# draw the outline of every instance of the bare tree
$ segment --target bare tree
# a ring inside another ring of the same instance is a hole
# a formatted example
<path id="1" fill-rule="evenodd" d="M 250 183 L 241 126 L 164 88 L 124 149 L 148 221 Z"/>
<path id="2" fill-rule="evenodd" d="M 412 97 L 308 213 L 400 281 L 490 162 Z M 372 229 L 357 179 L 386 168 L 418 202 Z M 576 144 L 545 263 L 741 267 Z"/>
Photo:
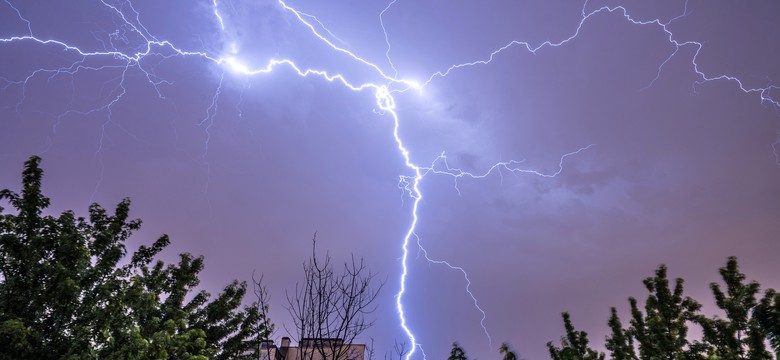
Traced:
<path id="1" fill-rule="evenodd" d="M 350 346 L 362 333 L 373 325 L 374 321 L 367 317 L 376 309 L 376 301 L 384 282 L 375 280 L 375 275 L 366 266 L 362 258 L 357 261 L 353 254 L 350 261 L 345 262 L 341 272 L 337 273 L 331 264 L 331 257 L 326 253 L 324 260 L 318 257 L 316 251 L 316 232 L 312 244 L 312 254 L 308 262 L 303 264 L 304 280 L 296 285 L 294 294 L 287 294 L 288 308 L 295 326 L 293 338 L 298 342 L 301 359 L 319 359 L 342 360 L 358 358 L 355 347 Z"/>
<path id="2" fill-rule="evenodd" d="M 376 360 L 375 357 L 375 351 L 374 338 L 370 336 L 370 342 L 366 347 L 366 360 Z"/>
<path id="3" fill-rule="evenodd" d="M 251 345 L 254 351 L 254 357 L 259 360 L 265 358 L 269 360 L 271 355 L 267 348 L 264 352 L 262 348 L 263 344 L 269 345 L 269 340 L 274 331 L 274 325 L 268 321 L 268 316 L 267 314 L 269 309 L 270 295 L 267 288 L 263 283 L 264 275 L 260 275 L 259 279 L 255 277 L 255 272 L 254 269 L 252 273 L 253 291 L 256 298 L 255 303 L 258 309 L 259 314 L 264 321 L 264 326 L 253 329 L 255 338 L 253 340 Z"/>
<path id="4" fill-rule="evenodd" d="M 394 343 L 394 353 L 392 354 L 386 353 L 385 356 L 385 360 L 391 360 L 397 357 L 398 360 L 403 360 L 406 354 L 408 353 L 409 349 L 407 349 L 407 343 L 405 342 L 400 342 L 400 343 L 396 340 Z"/>

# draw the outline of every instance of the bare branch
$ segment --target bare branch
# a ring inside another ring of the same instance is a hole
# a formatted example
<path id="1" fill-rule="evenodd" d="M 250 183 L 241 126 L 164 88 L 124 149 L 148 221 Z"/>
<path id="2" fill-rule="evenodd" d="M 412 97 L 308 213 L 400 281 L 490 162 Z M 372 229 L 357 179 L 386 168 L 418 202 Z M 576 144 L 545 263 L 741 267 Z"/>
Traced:
<path id="1" fill-rule="evenodd" d="M 336 273 L 331 263 L 331 258 L 327 251 L 323 259 L 318 256 L 316 250 L 316 232 L 312 241 L 312 255 L 303 265 L 304 279 L 302 283 L 297 283 L 293 294 L 287 293 L 288 309 L 295 325 L 294 334 L 290 334 L 299 344 L 302 359 L 313 359 L 318 354 L 317 358 L 336 360 L 343 360 L 350 356 L 350 345 L 366 330 L 375 323 L 366 317 L 376 310 L 378 295 L 385 282 L 376 281 L 375 276 L 366 266 L 362 258 L 358 260 L 352 255 L 350 261 L 345 262 L 341 273 Z"/>

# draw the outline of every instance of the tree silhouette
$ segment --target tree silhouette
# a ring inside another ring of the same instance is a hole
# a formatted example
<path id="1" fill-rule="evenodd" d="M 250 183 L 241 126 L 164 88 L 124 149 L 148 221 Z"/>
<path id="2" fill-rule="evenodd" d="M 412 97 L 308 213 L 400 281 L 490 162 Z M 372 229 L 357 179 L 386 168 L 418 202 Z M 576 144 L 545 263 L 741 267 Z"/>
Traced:
<path id="1" fill-rule="evenodd" d="M 467 360 L 467 358 L 464 350 L 459 346 L 457 342 L 453 342 L 451 352 L 448 358 L 448 360 Z"/>
<path id="2" fill-rule="evenodd" d="M 616 360 L 637 360 L 638 358 L 635 351 L 633 340 L 630 332 L 623 329 L 615 307 L 610 307 L 611 315 L 608 324 L 612 332 L 606 339 L 606 347 L 610 352 L 611 359 Z"/>
<path id="3" fill-rule="evenodd" d="M 375 275 L 366 267 L 362 259 L 356 260 L 353 255 L 350 262 L 345 262 L 341 272 L 336 272 L 331 264 L 331 259 L 329 255 L 319 258 L 316 252 L 316 233 L 312 245 L 312 255 L 304 265 L 304 281 L 296 285 L 296 290 L 292 295 L 288 294 L 288 310 L 293 320 L 298 343 L 302 358 L 307 359 L 319 358 L 323 359 L 340 360 L 355 356 L 349 352 L 354 351 L 349 345 L 366 330 L 373 325 L 373 321 L 367 317 L 376 309 L 376 301 L 383 284 L 375 279 Z"/>
<path id="4" fill-rule="evenodd" d="M 256 306 L 240 308 L 247 284 L 234 281 L 212 300 L 207 292 L 192 293 L 199 283 L 198 274 L 203 268 L 203 258 L 184 253 L 175 265 L 152 260 L 171 242 L 165 234 L 149 246 L 140 246 L 127 261 L 126 241 L 141 225 L 141 220 L 129 220 L 130 201 L 126 198 L 117 205 L 113 215 L 97 204 L 90 205 L 88 218 L 78 217 L 70 210 L 57 216 L 41 215 L 51 202 L 41 191 L 42 170 L 39 166 L 41 159 L 34 156 L 24 163 L 21 195 L 7 189 L 0 191 L 0 200 L 5 199 L 17 213 L 8 213 L 0 206 L 0 345 L 0 359 L 106 358 L 232 359 L 241 357 L 245 349 L 244 342 L 269 325 Z"/>
<path id="5" fill-rule="evenodd" d="M 607 336 L 605 345 L 613 360 L 695 360 L 699 359 L 726 360 L 768 360 L 780 358 L 780 294 L 768 288 L 760 302 L 756 299 L 760 291 L 760 286 L 756 281 L 746 282 L 746 276 L 740 272 L 736 257 L 729 257 L 725 267 L 718 269 L 724 284 L 710 283 L 716 304 L 725 314 L 725 319 L 718 316 L 707 317 L 700 312 L 701 305 L 693 299 L 683 295 L 683 279 L 676 279 L 672 290 L 667 274 L 667 267 L 662 265 L 655 271 L 655 276 L 646 278 L 643 282 L 649 293 L 642 312 L 635 297 L 629 297 L 631 317 L 629 328 L 624 328 L 614 307 L 610 308 L 610 317 L 607 323 L 612 333 Z M 566 335 L 562 340 L 560 349 L 547 343 L 553 360 L 593 358 L 600 355 L 587 347 L 587 334 L 574 330 L 567 313 L 563 313 Z M 688 336 L 689 323 L 701 326 L 702 338 L 697 341 Z M 774 357 L 767 349 L 767 340 L 775 352 Z M 634 345 L 638 345 L 638 354 Z"/>
<path id="6" fill-rule="evenodd" d="M 720 284 L 714 282 L 710 286 L 717 306 L 726 313 L 726 318 L 698 316 L 695 321 L 703 327 L 704 341 L 712 345 L 709 350 L 717 357 L 727 359 L 741 359 L 764 360 L 773 358 L 764 345 L 765 336 L 756 319 L 751 316 L 751 310 L 757 306 L 756 296 L 760 291 L 760 285 L 754 281 L 744 283 L 746 276 L 739 271 L 736 257 L 730 257 L 726 266 L 719 269 L 720 274 L 726 286 L 726 293 L 722 291 Z"/>
<path id="7" fill-rule="evenodd" d="M 560 348 L 556 346 L 551 342 L 548 342 L 547 345 L 550 355 L 553 360 L 603 360 L 605 356 L 604 354 L 592 349 L 588 346 L 589 340 L 586 332 L 582 331 L 577 331 L 571 323 L 570 316 L 567 312 L 563 312 L 562 315 L 566 332 L 566 336 L 560 339 L 561 344 Z"/>
<path id="8" fill-rule="evenodd" d="M 514 352 L 510 350 L 508 344 L 504 341 L 499 348 L 499 352 L 502 356 L 502 360 L 518 360 L 517 356 Z"/>
<path id="9" fill-rule="evenodd" d="M 778 293 L 772 289 L 768 289 L 765 293 L 765 295 L 761 301 L 754 310 L 754 316 L 757 322 L 772 345 L 774 349 L 776 358 L 780 360 L 780 293 Z"/>
<path id="10" fill-rule="evenodd" d="M 701 308 L 700 304 L 691 298 L 683 296 L 683 279 L 676 278 L 674 289 L 670 288 L 666 265 L 662 265 L 655 271 L 655 276 L 646 278 L 643 282 L 649 293 L 644 306 L 644 315 L 639 309 L 635 298 L 629 298 L 632 316 L 630 332 L 637 339 L 640 354 L 642 359 L 659 359 L 678 360 L 687 359 L 698 350 L 689 348 L 687 336 L 688 332 L 687 321 L 694 319 L 694 315 Z"/>

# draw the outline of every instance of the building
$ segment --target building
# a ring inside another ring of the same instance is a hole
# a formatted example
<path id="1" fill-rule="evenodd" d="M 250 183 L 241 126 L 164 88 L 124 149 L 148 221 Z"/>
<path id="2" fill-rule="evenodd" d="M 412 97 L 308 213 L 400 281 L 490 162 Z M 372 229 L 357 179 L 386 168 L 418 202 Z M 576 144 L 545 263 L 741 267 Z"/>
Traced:
<path id="1" fill-rule="evenodd" d="M 259 359 L 268 360 L 364 360 L 366 348 L 365 344 L 344 344 L 343 339 L 318 338 L 304 338 L 299 341 L 298 346 L 291 346 L 290 337 L 283 337 L 278 347 L 271 340 L 261 343 Z"/>

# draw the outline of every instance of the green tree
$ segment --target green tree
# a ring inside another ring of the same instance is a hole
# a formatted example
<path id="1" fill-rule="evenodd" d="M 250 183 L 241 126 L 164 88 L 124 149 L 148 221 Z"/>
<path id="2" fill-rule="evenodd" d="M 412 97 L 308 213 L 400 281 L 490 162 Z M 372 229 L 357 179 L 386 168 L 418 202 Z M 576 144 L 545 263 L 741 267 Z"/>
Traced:
<path id="1" fill-rule="evenodd" d="M 504 343 L 502 343 L 499 349 L 499 353 L 501 354 L 502 358 L 502 360 L 518 360 L 517 356 L 514 352 L 509 349 L 509 347 L 505 341 Z"/>
<path id="2" fill-rule="evenodd" d="M 780 293 L 778 293 L 772 289 L 768 289 L 760 303 L 754 308 L 754 316 L 757 322 L 765 334 L 774 349 L 776 358 L 780 360 Z"/>
<path id="3" fill-rule="evenodd" d="M 643 282 L 649 293 L 642 313 L 635 298 L 630 297 L 631 319 L 629 327 L 624 328 L 613 306 L 608 323 L 612 333 L 606 337 L 606 346 L 613 360 L 694 360 L 698 359 L 725 360 L 768 360 L 780 358 L 780 296 L 772 289 L 767 289 L 761 302 L 756 301 L 761 286 L 755 281 L 745 282 L 746 276 L 740 272 L 735 257 L 730 257 L 725 267 L 719 269 L 723 284 L 714 283 L 710 285 L 716 304 L 725 314 L 724 318 L 717 316 L 708 317 L 700 313 L 701 305 L 690 297 L 683 296 L 683 279 L 675 279 L 674 290 L 670 287 L 666 266 L 662 265 L 656 270 L 654 277 L 646 278 Z M 567 314 L 563 313 L 568 335 L 561 340 L 562 348 L 557 348 L 548 343 L 553 360 L 578 358 L 587 344 L 572 327 Z M 689 340 L 687 325 L 691 323 L 700 325 L 702 330 L 702 340 Z M 767 339 L 776 352 L 774 358 L 766 347 Z M 639 346 L 638 355 L 634 344 Z"/>
<path id="4" fill-rule="evenodd" d="M 644 285 L 650 293 L 645 303 L 644 314 L 639 310 L 636 299 L 632 297 L 629 299 L 632 317 L 630 331 L 638 342 L 641 359 L 654 359 L 678 360 L 696 358 L 700 349 L 695 346 L 691 347 L 687 339 L 688 329 L 687 322 L 693 319 L 702 306 L 690 297 L 683 297 L 683 279 L 676 278 L 674 290 L 670 289 L 666 265 L 662 265 L 657 269 L 654 277 L 649 277 L 644 280 Z"/>
<path id="5" fill-rule="evenodd" d="M 710 350 L 717 358 L 730 360 L 735 359 L 767 360 L 772 358 L 765 345 L 765 336 L 757 321 L 751 314 L 757 303 L 756 296 L 760 291 L 760 285 L 755 280 L 745 284 L 746 276 L 739 271 L 736 257 L 729 257 L 726 266 L 719 269 L 720 274 L 726 287 L 726 293 L 722 290 L 720 284 L 714 282 L 710 286 L 717 306 L 725 312 L 726 318 L 698 316 L 696 322 L 702 326 L 705 343 L 710 346 Z"/>
<path id="6" fill-rule="evenodd" d="M 548 342 L 547 345 L 550 355 L 553 360 L 603 360 L 605 355 L 587 346 L 589 342 L 587 333 L 583 331 L 577 331 L 571 323 L 570 316 L 567 312 L 563 312 L 562 315 L 566 332 L 566 335 L 560 339 L 561 344 L 560 348 L 556 346 L 551 342 Z"/>
<path id="7" fill-rule="evenodd" d="M 98 204 L 90 205 L 88 219 L 78 217 L 70 210 L 56 216 L 42 214 L 51 201 L 42 194 L 40 158 L 32 156 L 24 165 L 21 195 L 7 189 L 0 191 L 0 201 L 6 200 L 17 213 L 8 213 L 0 206 L 0 359 L 34 358 L 39 359 L 67 358 L 72 359 L 116 358 L 132 359 L 163 358 L 175 359 L 240 358 L 246 343 L 269 325 L 256 306 L 240 307 L 246 289 L 246 283 L 232 282 L 211 302 L 207 292 L 201 291 L 185 301 L 199 283 L 198 274 L 203 269 L 203 258 L 182 253 L 177 265 L 166 265 L 160 260 L 151 265 L 155 256 L 169 244 L 168 236 L 162 236 L 149 247 L 141 246 L 127 262 L 125 241 L 141 226 L 141 220 L 129 220 L 130 201 L 126 198 L 118 204 L 112 216 Z"/>
<path id="8" fill-rule="evenodd" d="M 448 358 L 448 360 L 466 360 L 468 359 L 466 355 L 464 350 L 461 348 L 457 342 L 453 342 L 451 352 Z"/>
<path id="9" fill-rule="evenodd" d="M 633 340 L 630 332 L 623 329 L 622 324 L 619 318 L 615 307 L 610 307 L 611 315 L 608 324 L 612 332 L 609 336 L 606 337 L 606 347 L 610 352 L 611 359 L 616 360 L 637 360 L 638 358 L 635 351 Z"/>

